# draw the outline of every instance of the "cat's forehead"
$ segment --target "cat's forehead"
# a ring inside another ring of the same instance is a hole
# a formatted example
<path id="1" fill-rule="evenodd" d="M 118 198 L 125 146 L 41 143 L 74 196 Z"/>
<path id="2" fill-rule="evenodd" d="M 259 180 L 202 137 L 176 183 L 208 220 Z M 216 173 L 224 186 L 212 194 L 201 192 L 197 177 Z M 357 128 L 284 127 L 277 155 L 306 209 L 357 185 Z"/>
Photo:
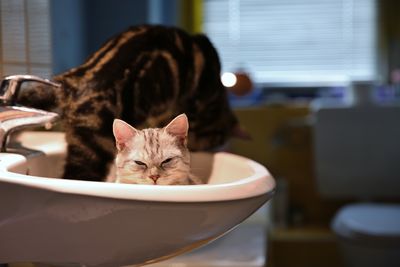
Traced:
<path id="1" fill-rule="evenodd" d="M 137 137 L 136 135 L 135 137 L 135 142 L 139 142 L 143 145 L 156 146 L 158 145 L 163 146 L 167 146 L 171 145 L 176 146 L 176 137 L 173 136 L 167 133 L 164 129 L 158 128 L 149 128 L 138 131 Z"/>
<path id="2" fill-rule="evenodd" d="M 162 129 L 154 128 L 150 128 L 148 129 L 140 130 L 132 141 L 131 146 L 130 156 L 135 157 L 141 159 L 152 161 L 158 161 L 163 160 L 167 157 L 178 156 L 182 154 L 181 148 L 179 147 L 177 142 L 176 137 L 172 136 Z"/>

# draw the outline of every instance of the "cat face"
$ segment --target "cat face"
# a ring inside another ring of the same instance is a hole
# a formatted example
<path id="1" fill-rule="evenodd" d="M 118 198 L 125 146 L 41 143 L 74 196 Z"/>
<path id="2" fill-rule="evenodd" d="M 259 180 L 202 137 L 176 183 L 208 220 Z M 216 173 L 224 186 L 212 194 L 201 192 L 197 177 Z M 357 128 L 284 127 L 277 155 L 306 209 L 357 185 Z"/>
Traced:
<path id="1" fill-rule="evenodd" d="M 123 183 L 158 185 L 189 184 L 190 164 L 190 157 L 189 152 L 186 146 L 188 127 L 188 121 L 186 115 L 182 114 L 173 119 L 165 128 L 151 128 L 142 130 L 138 130 L 121 120 L 114 120 L 113 130 L 118 152 L 116 158 L 116 182 Z"/>

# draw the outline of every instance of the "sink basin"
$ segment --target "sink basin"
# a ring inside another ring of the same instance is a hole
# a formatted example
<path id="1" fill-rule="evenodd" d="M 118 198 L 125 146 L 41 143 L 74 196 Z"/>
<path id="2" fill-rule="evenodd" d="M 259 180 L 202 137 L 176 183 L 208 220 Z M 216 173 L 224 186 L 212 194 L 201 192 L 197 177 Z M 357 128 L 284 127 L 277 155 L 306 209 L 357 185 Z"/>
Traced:
<path id="1" fill-rule="evenodd" d="M 23 262 L 39 262 L 62 266 L 102 266 L 145 265 L 166 259 L 191 250 L 214 240 L 241 223 L 272 197 L 276 185 L 268 171 L 261 165 L 249 159 L 228 153 L 192 153 L 192 167 L 195 174 L 207 181 L 204 185 L 170 186 L 138 185 L 56 179 L 61 176 L 65 155 L 66 145 L 63 133 L 53 132 L 24 132 L 16 138 L 24 146 L 41 152 L 25 156 L 8 153 L 0 153 L 0 193 L 2 200 L 0 206 L 0 263 Z"/>

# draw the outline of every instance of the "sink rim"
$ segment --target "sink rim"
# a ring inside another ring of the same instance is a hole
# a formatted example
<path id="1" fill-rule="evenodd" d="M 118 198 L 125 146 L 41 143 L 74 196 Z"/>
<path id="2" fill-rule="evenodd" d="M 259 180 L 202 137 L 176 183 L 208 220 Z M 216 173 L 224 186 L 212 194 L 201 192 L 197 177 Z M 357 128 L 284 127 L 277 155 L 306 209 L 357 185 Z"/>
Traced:
<path id="1" fill-rule="evenodd" d="M 235 200 L 255 197 L 265 194 L 273 194 L 275 187 L 275 182 L 273 178 L 266 168 L 260 164 L 254 161 L 244 157 L 224 152 L 218 152 L 214 154 L 214 160 L 224 159 L 239 160 L 248 165 L 253 170 L 253 175 L 236 181 L 220 184 L 188 185 L 142 185 L 122 184 L 76 180 L 67 180 L 26 175 L 14 173 L 7 170 L 12 166 L 18 164 L 24 164 L 25 158 L 19 155 L 6 153 L 0 153 L 0 183 L 12 183 L 24 186 L 38 188 L 44 190 L 70 194 L 89 195 L 87 196 L 121 199 L 164 202 L 207 202 Z M 45 148 L 45 154 L 49 155 L 59 153 L 66 149 L 64 143 L 62 149 L 53 143 L 63 142 L 64 135 L 59 133 L 49 132 L 30 132 L 22 134 L 30 137 L 31 140 L 38 140 L 31 135 L 47 135 L 52 138 L 45 138 L 48 142 Z M 44 146 L 38 144 L 36 148 Z"/>

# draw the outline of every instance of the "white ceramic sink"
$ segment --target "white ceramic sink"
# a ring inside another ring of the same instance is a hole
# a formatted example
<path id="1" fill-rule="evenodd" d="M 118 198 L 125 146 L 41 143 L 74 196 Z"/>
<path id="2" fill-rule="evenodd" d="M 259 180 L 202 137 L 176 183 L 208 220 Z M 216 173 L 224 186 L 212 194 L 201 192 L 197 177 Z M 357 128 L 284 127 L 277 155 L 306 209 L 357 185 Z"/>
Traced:
<path id="1" fill-rule="evenodd" d="M 274 180 L 263 166 L 249 159 L 226 153 L 193 153 L 192 158 L 194 173 L 209 182 L 203 185 L 172 186 L 136 185 L 56 179 L 62 172 L 66 146 L 63 134 L 54 132 L 25 132 L 17 138 L 24 146 L 44 152 L 28 157 L 7 153 L 0 153 L 0 194 L 2 200 L 0 206 L 0 263 L 21 262 L 43 262 L 61 266 L 81 265 L 96 266 L 144 265 L 172 257 L 212 241 L 238 225 L 272 197 L 275 186 Z"/>

